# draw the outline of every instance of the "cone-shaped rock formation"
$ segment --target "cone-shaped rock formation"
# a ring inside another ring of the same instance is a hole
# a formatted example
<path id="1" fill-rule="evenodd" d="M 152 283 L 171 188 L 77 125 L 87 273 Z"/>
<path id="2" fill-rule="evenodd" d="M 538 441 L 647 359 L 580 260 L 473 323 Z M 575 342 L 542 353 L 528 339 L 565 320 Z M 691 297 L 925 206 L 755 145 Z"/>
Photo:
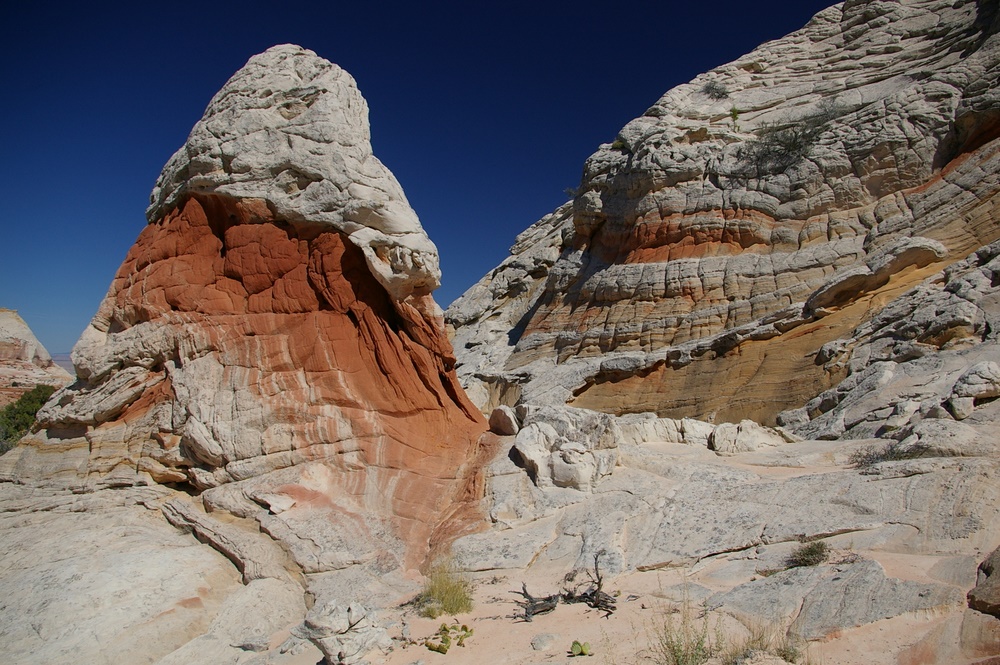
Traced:
<path id="1" fill-rule="evenodd" d="M 153 191 L 147 225 L 126 257 L 95 317 L 72 352 L 79 382 L 57 394 L 39 414 L 41 429 L 1 461 L 4 476 L 83 488 L 170 482 L 203 494 L 205 503 L 249 518 L 264 508 L 272 520 L 264 529 L 283 540 L 303 571 L 329 570 L 382 555 L 401 564 L 409 550 L 411 566 L 425 553 L 431 532 L 461 489 L 459 476 L 485 424 L 456 381 L 452 351 L 431 292 L 439 283 L 437 254 L 393 176 L 371 153 L 366 104 L 348 73 L 308 51 L 286 44 L 252 58 L 213 99 L 183 147 L 169 160 Z"/>

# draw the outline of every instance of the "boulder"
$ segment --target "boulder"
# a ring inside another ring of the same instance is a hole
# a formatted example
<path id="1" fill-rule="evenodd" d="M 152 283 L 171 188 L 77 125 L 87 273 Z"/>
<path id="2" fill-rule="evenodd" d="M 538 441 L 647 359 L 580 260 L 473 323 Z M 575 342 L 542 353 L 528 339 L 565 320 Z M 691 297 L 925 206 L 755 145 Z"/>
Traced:
<path id="1" fill-rule="evenodd" d="M 533 482 L 539 487 L 566 487 L 590 492 L 598 482 L 611 473 L 618 459 L 618 429 L 614 418 L 603 414 L 565 407 L 521 407 L 523 426 L 515 438 L 514 449 L 530 475 Z"/>
<path id="2" fill-rule="evenodd" d="M 719 454 L 734 454 L 753 451 L 765 446 L 777 446 L 787 443 L 786 439 L 773 429 L 762 426 L 749 420 L 744 420 L 737 424 L 725 423 L 716 426 L 709 437 L 707 446 Z"/>
<path id="3" fill-rule="evenodd" d="M 976 586 L 967 593 L 968 605 L 973 609 L 1000 618 L 1000 576 L 994 574 L 1000 571 L 1000 547 L 985 559 L 978 567 L 978 578 Z"/>
<path id="4" fill-rule="evenodd" d="M 502 436 L 512 436 L 517 434 L 520 428 L 520 424 L 514 409 L 505 405 L 501 405 L 494 409 L 489 418 L 489 426 L 491 431 Z"/>
<path id="5" fill-rule="evenodd" d="M 993 399 L 1000 396 L 1000 365 L 993 361 L 984 361 L 974 365 L 960 376 L 953 387 L 951 396 L 948 402 L 950 410 L 956 419 L 963 420 L 971 415 L 975 408 L 977 400 Z"/>

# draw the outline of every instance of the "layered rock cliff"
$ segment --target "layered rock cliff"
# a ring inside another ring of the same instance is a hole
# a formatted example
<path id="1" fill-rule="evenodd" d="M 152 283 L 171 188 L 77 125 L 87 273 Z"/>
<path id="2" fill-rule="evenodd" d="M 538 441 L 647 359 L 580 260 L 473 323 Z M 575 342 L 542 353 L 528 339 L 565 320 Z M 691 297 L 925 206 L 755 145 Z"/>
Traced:
<path id="1" fill-rule="evenodd" d="M 251 59 L 215 96 L 183 146 L 168 162 L 154 188 L 146 225 L 115 276 L 107 296 L 72 353 L 79 381 L 56 394 L 38 415 L 40 428 L 1 462 L 3 478 L 88 491 L 106 487 L 160 484 L 187 489 L 208 505 L 254 520 L 283 544 L 302 571 L 316 573 L 377 560 L 383 570 L 420 564 L 434 528 L 457 503 L 467 462 L 485 425 L 455 379 L 453 355 L 431 292 L 439 283 L 438 256 L 392 174 L 371 153 L 366 104 L 348 73 L 298 46 L 279 46 Z"/>
<path id="2" fill-rule="evenodd" d="M 733 422 L 746 418 L 773 424 L 779 411 L 798 408 L 845 376 L 819 356 L 822 345 L 845 336 L 903 292 L 1000 235 L 996 219 L 998 131 L 997 86 L 999 56 L 996 3 L 967 1 L 846 2 L 819 13 L 803 29 L 673 89 L 587 160 L 577 196 L 519 236 L 508 258 L 448 308 L 463 381 L 476 403 L 487 410 L 500 403 L 568 404 L 614 413 L 641 412 Z M 952 339 L 944 333 L 931 341 L 941 347 Z"/>
<path id="3" fill-rule="evenodd" d="M 61 387 L 71 382 L 72 378 L 68 372 L 54 363 L 49 353 L 36 337 L 27 324 L 15 310 L 0 308 L 0 406 L 16 401 L 18 397 L 35 386 L 41 384 Z"/>

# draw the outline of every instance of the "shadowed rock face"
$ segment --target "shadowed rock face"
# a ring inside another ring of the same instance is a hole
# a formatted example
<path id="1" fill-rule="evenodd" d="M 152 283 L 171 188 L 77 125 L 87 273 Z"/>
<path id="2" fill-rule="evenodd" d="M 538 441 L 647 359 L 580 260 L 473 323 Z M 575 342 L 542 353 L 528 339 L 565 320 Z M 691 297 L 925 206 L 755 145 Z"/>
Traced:
<path id="1" fill-rule="evenodd" d="M 570 404 L 615 413 L 653 411 L 665 416 L 772 422 L 780 410 L 797 407 L 838 380 L 813 361 L 822 344 L 843 336 L 903 291 L 1000 236 L 993 212 L 997 198 L 997 46 L 995 6 L 989 2 L 846 2 L 819 13 L 801 30 L 675 88 L 588 159 L 575 199 L 519 235 L 509 257 L 449 308 L 462 380 L 479 406 L 520 403 Z"/>
<path id="2" fill-rule="evenodd" d="M 456 381 L 452 351 L 430 292 L 438 283 L 437 254 L 391 175 L 371 154 L 365 104 L 347 73 L 305 50 L 285 45 L 255 57 L 216 96 L 184 147 L 170 160 L 154 191 L 149 221 L 121 266 L 106 297 L 72 354 L 80 380 L 60 393 L 38 414 L 42 428 L 2 461 L 4 477 L 87 489 L 151 483 L 175 483 L 202 495 L 206 503 L 242 516 L 271 519 L 263 528 L 285 544 L 302 570 L 320 572 L 382 557 L 381 567 L 418 563 L 426 552 L 431 533 L 462 491 L 462 471 L 485 424 Z M 312 150 L 286 150 L 300 140 Z M 289 181 L 291 171 L 309 176 Z"/>

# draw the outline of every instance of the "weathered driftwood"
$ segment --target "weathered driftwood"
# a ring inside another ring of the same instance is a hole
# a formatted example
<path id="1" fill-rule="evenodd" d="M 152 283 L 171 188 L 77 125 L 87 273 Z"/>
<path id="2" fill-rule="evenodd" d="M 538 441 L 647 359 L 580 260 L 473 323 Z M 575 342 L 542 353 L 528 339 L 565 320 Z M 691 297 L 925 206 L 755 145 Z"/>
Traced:
<path id="1" fill-rule="evenodd" d="M 563 592 L 543 597 L 535 597 L 530 594 L 522 581 L 522 591 L 510 591 L 524 597 L 525 601 L 515 601 L 524 613 L 514 617 L 530 622 L 534 616 L 547 613 L 553 611 L 559 602 L 568 603 L 583 603 L 594 609 L 603 612 L 606 619 L 617 609 L 615 598 L 611 595 L 603 591 L 603 579 L 599 567 L 599 558 L 604 552 L 603 550 L 595 554 L 593 573 L 586 571 L 589 579 L 587 583 L 579 584 L 572 589 L 564 588 Z M 581 592 L 580 589 L 589 584 L 589 588 Z M 567 581 L 572 581 L 575 574 L 569 577 Z"/>
<path id="2" fill-rule="evenodd" d="M 608 617 L 617 609 L 615 598 L 609 594 L 603 591 L 603 578 L 599 569 L 599 559 L 605 550 L 601 550 L 594 555 L 594 569 L 592 574 L 587 570 L 590 587 L 584 591 L 580 593 L 581 584 L 571 589 L 564 589 L 562 596 L 563 602 L 570 603 L 584 603 L 594 609 L 604 612 L 604 618 Z"/>
<path id="3" fill-rule="evenodd" d="M 537 598 L 531 595 L 528 591 L 525 584 L 523 582 L 521 591 L 512 591 L 510 592 L 521 595 L 526 599 L 523 601 L 514 601 L 523 609 L 523 615 L 514 615 L 518 618 L 522 618 L 525 621 L 530 622 L 535 615 L 544 614 L 554 610 L 560 599 L 560 594 L 554 594 L 549 596 Z"/>

